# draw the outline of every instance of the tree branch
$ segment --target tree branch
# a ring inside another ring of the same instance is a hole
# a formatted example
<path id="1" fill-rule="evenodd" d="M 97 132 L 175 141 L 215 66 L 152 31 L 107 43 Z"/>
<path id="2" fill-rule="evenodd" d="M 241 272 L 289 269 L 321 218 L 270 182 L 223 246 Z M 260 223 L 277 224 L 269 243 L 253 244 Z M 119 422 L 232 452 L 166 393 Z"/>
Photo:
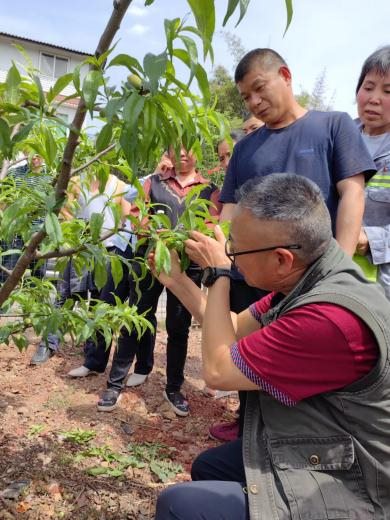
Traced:
<path id="1" fill-rule="evenodd" d="M 12 271 L 6 268 L 2 265 L 0 263 L 0 271 L 1 271 L 8 275 L 9 276 L 12 272 Z"/>
<path id="2" fill-rule="evenodd" d="M 108 153 L 110 151 L 116 146 L 115 143 L 114 143 L 109 146 L 100 152 L 86 163 L 71 171 L 71 176 L 73 176 L 77 174 L 81 171 L 85 169 L 92 164 L 97 161 L 104 155 Z"/>
<path id="3" fill-rule="evenodd" d="M 64 249 L 66 250 L 51 251 L 42 254 L 40 253 L 36 253 L 35 258 L 36 260 L 56 258 L 60 258 L 68 256 L 71 256 L 80 252 L 87 249 L 87 244 L 83 244 L 73 248 Z M 112 230 L 108 232 L 99 239 L 98 243 L 102 242 L 107 239 L 119 232 L 126 232 L 129 234 L 134 234 L 123 228 L 119 228 L 116 230 Z"/>
<path id="4" fill-rule="evenodd" d="M 100 152 L 91 159 L 86 163 L 71 171 L 71 177 L 72 177 L 88 167 L 92 164 L 97 161 L 103 156 L 113 149 L 116 145 L 114 143 L 109 146 Z M 54 186 L 57 181 L 58 176 L 54 179 L 53 180 L 52 185 Z"/>
<path id="5" fill-rule="evenodd" d="M 55 196 L 57 204 L 56 213 L 58 214 L 64 202 L 68 185 L 71 175 L 71 168 L 74 155 L 78 142 L 78 137 L 86 116 L 86 107 L 83 97 L 79 103 L 71 126 L 67 144 L 66 144 L 55 191 Z M 19 259 L 11 274 L 0 289 L 0 306 L 4 303 L 18 283 L 28 266 L 35 256 L 36 249 L 46 236 L 45 231 L 41 230 L 33 235 L 24 252 Z M 113 11 L 99 42 L 94 56 L 99 57 L 110 48 L 114 37 L 120 26 L 122 20 L 132 0 L 114 0 Z"/>

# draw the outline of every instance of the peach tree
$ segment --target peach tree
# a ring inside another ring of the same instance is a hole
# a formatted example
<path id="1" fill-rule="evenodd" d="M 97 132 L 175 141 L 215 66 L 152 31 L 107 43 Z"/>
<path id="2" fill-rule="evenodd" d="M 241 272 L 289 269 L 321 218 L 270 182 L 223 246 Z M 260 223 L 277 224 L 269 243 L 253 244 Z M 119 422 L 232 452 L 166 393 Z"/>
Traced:
<path id="1" fill-rule="evenodd" d="M 140 335 L 151 324 L 134 308 L 118 301 L 114 307 L 98 301 L 93 307 L 81 299 L 76 306 L 68 299 L 60 309 L 55 306 L 56 284 L 50 278 L 38 279 L 29 272 L 31 262 L 55 261 L 55 269 L 61 273 L 70 257 L 79 273 L 84 268 L 93 272 L 96 286 L 102 288 L 107 280 L 106 265 L 110 264 L 115 284 L 120 281 L 122 274 L 121 259 L 108 253 L 102 241 L 122 228 L 119 206 L 113 201 L 108 202 L 115 217 L 114 229 L 102 233 L 102 215 L 93 215 L 89 222 L 76 218 L 69 220 L 61 220 L 61 209 L 67 203 L 68 187 L 72 177 L 81 173 L 98 178 L 103 189 L 110 172 L 118 172 L 127 183 L 135 185 L 139 192 L 139 218 L 131 220 L 135 230 L 150 209 L 144 199 L 138 177 L 140 171 L 152 171 L 162 150 L 173 143 L 178 154 L 181 143 L 201 157 L 203 142 L 212 143 L 217 133 L 221 138 L 228 134 L 225 117 L 214 109 L 215 99 L 211 98 L 207 74 L 202 63 L 208 55 L 213 60 L 212 42 L 216 17 L 214 0 L 186 0 L 193 14 L 194 24 L 179 18 L 164 21 L 166 43 L 159 54 L 147 53 L 141 62 L 129 54 L 115 55 L 115 36 L 132 0 L 114 0 L 112 14 L 93 54 L 72 72 L 58 78 L 48 92 L 44 92 L 38 73 L 25 55 L 26 65 L 22 71 L 13 62 L 4 81 L 0 86 L 0 238 L 4 247 L 0 250 L 0 267 L 4 281 L 0 286 L 0 344 L 12 340 L 20 349 L 27 346 L 26 329 L 31 328 L 45 339 L 49 333 L 70 334 L 75 343 L 84 341 L 98 331 L 104 334 L 107 343 L 124 327 L 136 329 Z M 169 271 L 169 249 L 175 248 L 183 252 L 183 241 L 191 229 L 207 230 L 208 206 L 196 190 L 188 196 L 186 209 L 174 230 L 164 216 L 155 215 L 141 231 L 155 251 L 158 269 Z M 7 173 L 21 152 L 43 156 L 48 181 L 43 191 L 23 183 L 17 185 Z M 238 10 L 238 24 L 245 15 L 250 0 L 228 0 L 223 25 Z M 62 103 L 70 98 L 79 100 L 76 113 L 71 124 L 65 123 L 58 114 Z M 92 140 L 83 129 L 87 113 L 101 121 L 99 133 Z M 112 69 L 121 67 L 128 79 L 120 87 L 109 85 L 108 75 Z M 23 238 L 24 248 L 17 251 L 5 247 L 16 236 Z M 19 254 L 19 259 L 11 271 L 2 262 L 10 254 Z M 179 62 L 185 65 L 189 77 L 179 79 L 176 69 Z M 285 0 L 288 26 L 292 16 L 292 0 Z M 73 93 L 66 97 L 59 95 L 70 85 Z M 42 218 L 42 225 L 37 230 L 33 224 L 37 217 Z M 145 0 L 145 6 L 151 5 L 155 0 Z M 187 261 L 183 254 L 182 260 L 184 269 Z M 192 87 L 197 84 L 197 95 Z"/>

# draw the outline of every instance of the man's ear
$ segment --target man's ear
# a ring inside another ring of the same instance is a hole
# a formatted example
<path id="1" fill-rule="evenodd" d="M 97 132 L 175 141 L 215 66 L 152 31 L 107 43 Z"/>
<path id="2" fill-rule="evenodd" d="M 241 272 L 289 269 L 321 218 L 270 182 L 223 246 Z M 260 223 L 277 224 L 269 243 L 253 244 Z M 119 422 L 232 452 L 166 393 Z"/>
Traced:
<path id="1" fill-rule="evenodd" d="M 288 86 L 291 85 L 292 77 L 291 73 L 288 67 L 286 66 L 281 66 L 279 69 L 279 74 L 284 80 Z"/>

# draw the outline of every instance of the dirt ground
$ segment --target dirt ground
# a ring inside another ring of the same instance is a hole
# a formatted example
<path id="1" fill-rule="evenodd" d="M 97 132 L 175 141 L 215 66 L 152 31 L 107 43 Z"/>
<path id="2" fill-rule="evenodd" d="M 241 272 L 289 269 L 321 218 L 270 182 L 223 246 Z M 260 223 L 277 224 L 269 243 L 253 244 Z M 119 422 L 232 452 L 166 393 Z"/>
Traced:
<path id="1" fill-rule="evenodd" d="M 127 519 L 145 520 L 154 518 L 155 499 L 160 490 L 171 483 L 188 480 L 191 461 L 200 451 L 218 444 L 208 438 L 208 428 L 211 423 L 233 419 L 238 400 L 233 397 L 216 400 L 205 396 L 202 391 L 204 385 L 200 373 L 200 331 L 194 327 L 191 331 L 186 370 L 186 382 L 183 388 L 190 402 L 191 412 L 187 418 L 179 418 L 172 412 L 162 396 L 165 380 L 165 352 L 166 336 L 164 331 L 158 332 L 155 356 L 155 368 L 145 384 L 135 389 L 126 389 L 118 408 L 110 413 L 96 411 L 96 405 L 99 393 L 105 388 L 105 375 L 93 375 L 83 379 L 70 379 L 66 375 L 69 370 L 83 363 L 82 349 L 64 345 L 60 353 L 39 368 L 28 365 L 38 339 L 31 336 L 31 344 L 26 352 L 21 353 L 13 346 L 0 345 L 0 520 L 17 519 L 41 520 L 50 519 L 100 520 Z"/>

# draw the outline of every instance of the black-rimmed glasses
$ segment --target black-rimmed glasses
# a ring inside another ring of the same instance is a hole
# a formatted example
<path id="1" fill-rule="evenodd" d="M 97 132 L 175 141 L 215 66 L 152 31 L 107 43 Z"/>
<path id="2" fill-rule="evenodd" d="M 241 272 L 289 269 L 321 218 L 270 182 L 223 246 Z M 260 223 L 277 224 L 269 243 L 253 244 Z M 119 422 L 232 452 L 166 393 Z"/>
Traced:
<path id="1" fill-rule="evenodd" d="M 256 253 L 264 252 L 273 250 L 281 248 L 291 250 L 297 250 L 302 248 L 302 246 L 297 244 L 282 245 L 278 245 L 270 247 L 257 249 L 234 252 L 233 248 L 231 244 L 231 237 L 228 237 L 225 243 L 225 253 L 232 263 L 232 265 L 235 265 L 235 258 L 238 256 Z"/>

